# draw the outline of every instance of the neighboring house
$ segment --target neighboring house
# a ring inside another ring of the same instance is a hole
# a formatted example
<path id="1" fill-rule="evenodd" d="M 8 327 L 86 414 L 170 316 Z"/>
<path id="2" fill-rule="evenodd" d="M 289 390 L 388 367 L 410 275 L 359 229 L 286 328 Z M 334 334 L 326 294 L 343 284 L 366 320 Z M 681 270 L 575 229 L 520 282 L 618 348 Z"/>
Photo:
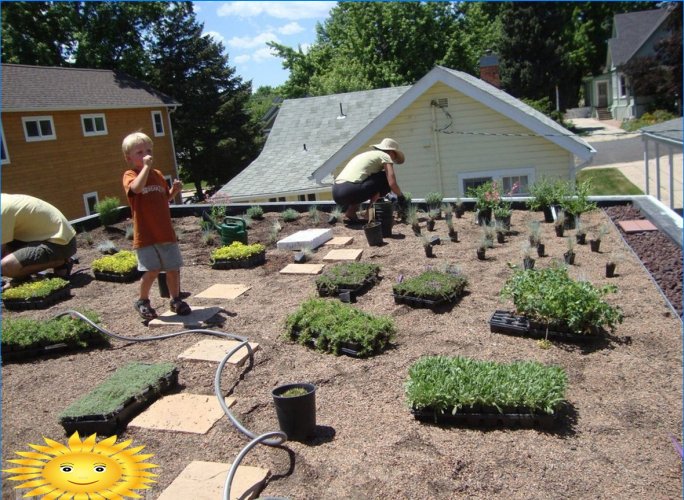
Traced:
<path id="1" fill-rule="evenodd" d="M 659 201 L 666 197 L 668 206 L 673 209 L 679 209 L 681 215 L 683 186 L 682 177 L 683 170 L 682 157 L 683 135 L 682 118 L 678 118 L 640 129 L 644 143 L 644 177 L 646 194 L 654 194 Z M 667 170 L 662 172 L 661 158 L 667 158 Z"/>
<path id="2" fill-rule="evenodd" d="M 592 116 L 601 119 L 609 119 L 622 120 L 640 117 L 647 109 L 651 96 L 634 95 L 629 79 L 619 68 L 635 58 L 654 56 L 657 43 L 670 35 L 664 23 L 671 12 L 668 8 L 619 14 L 614 15 L 612 37 L 608 42 L 606 66 L 602 75 L 583 79 L 586 104 L 592 108 Z"/>
<path id="3" fill-rule="evenodd" d="M 239 202 L 330 200 L 332 179 L 352 157 L 388 136 L 397 140 L 406 157 L 406 162 L 395 169 L 399 185 L 416 200 L 431 192 L 440 192 L 447 198 L 466 197 L 467 189 L 489 180 L 498 180 L 507 191 L 516 181 L 521 184 L 520 196 L 528 192 L 528 187 L 541 177 L 573 179 L 577 169 L 589 163 L 595 151 L 590 145 L 544 115 L 499 89 L 469 74 L 437 66 L 414 85 L 284 101 L 261 154 L 255 161 L 218 191 L 217 195 Z"/>
<path id="4" fill-rule="evenodd" d="M 94 213 L 94 203 L 107 197 L 118 197 L 123 205 L 127 204 L 122 185 L 122 174 L 126 167 L 121 148 L 123 138 L 131 132 L 142 131 L 154 140 L 154 165 L 163 172 L 169 181 L 178 176 L 169 114 L 180 104 L 141 82 L 116 71 L 2 64 L 2 192 L 28 194 L 42 199 L 58 207 L 69 220 Z"/>

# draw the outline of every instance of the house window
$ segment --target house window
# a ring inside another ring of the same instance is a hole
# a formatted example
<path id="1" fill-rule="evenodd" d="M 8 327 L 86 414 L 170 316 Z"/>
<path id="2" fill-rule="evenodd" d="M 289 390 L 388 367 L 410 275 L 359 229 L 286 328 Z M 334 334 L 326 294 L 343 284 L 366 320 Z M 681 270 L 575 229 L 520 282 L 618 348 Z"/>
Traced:
<path id="1" fill-rule="evenodd" d="M 505 194 L 509 193 L 517 183 L 518 185 L 516 191 L 510 195 L 513 196 L 521 196 L 529 194 L 529 179 L 528 175 L 521 175 L 517 176 L 505 176 L 501 178 L 503 190 Z"/>
<path id="2" fill-rule="evenodd" d="M 86 214 L 89 215 L 93 215 L 97 213 L 95 206 L 98 202 L 98 196 L 97 192 L 91 192 L 89 193 L 85 193 L 83 196 Z"/>
<path id="3" fill-rule="evenodd" d="M 10 163 L 9 155 L 7 150 L 6 147 L 6 141 L 4 135 L 4 131 L 1 127 L 0 130 L 1 140 L 0 144 L 1 154 L 1 164 L 6 164 Z"/>
<path id="4" fill-rule="evenodd" d="M 27 142 L 50 140 L 55 140 L 56 138 L 52 116 L 33 116 L 31 117 L 23 117 L 22 120 L 25 136 Z"/>
<path id="5" fill-rule="evenodd" d="M 153 124 L 154 136 L 164 136 L 165 134 L 162 113 L 159 111 L 152 111 L 152 120 Z"/>
<path id="6" fill-rule="evenodd" d="M 620 75 L 620 97 L 627 97 L 627 77 L 624 75 Z"/>
<path id="7" fill-rule="evenodd" d="M 534 168 L 520 168 L 518 169 L 512 169 L 496 171 L 478 172 L 465 173 L 458 176 L 461 185 L 463 189 L 461 196 L 468 196 L 468 188 L 475 188 L 489 181 L 496 182 L 506 196 L 510 192 L 515 184 L 518 183 L 518 189 L 509 196 L 524 196 L 529 194 L 529 187 L 534 181 Z"/>
<path id="8" fill-rule="evenodd" d="M 307 200 L 310 201 L 316 201 L 316 194 L 314 193 L 312 194 L 308 194 L 307 196 Z"/>
<path id="9" fill-rule="evenodd" d="M 463 191 L 464 195 L 467 195 L 470 189 L 474 189 L 481 185 L 491 181 L 494 179 L 491 177 L 471 177 L 469 178 L 464 178 L 462 182 L 463 186 Z"/>
<path id="10" fill-rule="evenodd" d="M 89 114 L 85 115 L 81 115 L 81 118 L 83 133 L 84 136 L 92 136 L 107 135 L 107 130 L 105 118 L 105 114 Z"/>
<path id="11" fill-rule="evenodd" d="M 302 194 L 303 195 L 298 195 L 298 201 L 306 201 L 306 196 Z"/>

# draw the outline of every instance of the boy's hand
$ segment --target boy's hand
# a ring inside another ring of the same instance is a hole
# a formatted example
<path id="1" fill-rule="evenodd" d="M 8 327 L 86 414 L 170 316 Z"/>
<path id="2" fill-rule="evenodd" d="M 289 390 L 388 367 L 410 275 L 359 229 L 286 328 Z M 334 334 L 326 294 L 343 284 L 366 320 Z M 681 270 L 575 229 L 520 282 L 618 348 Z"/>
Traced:
<path id="1" fill-rule="evenodd" d="M 151 155 L 147 155 L 143 157 L 143 165 L 146 167 L 151 167 L 153 163 L 153 158 Z"/>
<path id="2" fill-rule="evenodd" d="M 182 191 L 183 183 L 178 179 L 174 179 L 172 186 L 171 191 L 172 196 Z"/>

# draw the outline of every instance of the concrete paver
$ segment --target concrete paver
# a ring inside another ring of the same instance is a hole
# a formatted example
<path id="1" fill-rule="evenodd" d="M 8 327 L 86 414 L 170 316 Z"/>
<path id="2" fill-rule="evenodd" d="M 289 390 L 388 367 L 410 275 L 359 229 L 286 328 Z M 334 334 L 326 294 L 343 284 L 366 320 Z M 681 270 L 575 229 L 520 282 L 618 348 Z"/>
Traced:
<path id="1" fill-rule="evenodd" d="M 146 410 L 131 421 L 128 425 L 134 427 L 199 434 L 206 434 L 217 421 L 225 415 L 214 395 L 199 395 L 182 393 L 168 395 L 155 402 Z M 235 398 L 226 396 L 225 401 L 229 408 L 235 403 Z"/>
<path id="2" fill-rule="evenodd" d="M 205 339 L 187 349 L 178 356 L 181 359 L 208 361 L 220 363 L 227 353 L 241 343 L 235 340 Z M 243 347 L 235 353 L 228 359 L 228 363 L 238 366 L 241 366 L 249 356 L 247 347 Z M 249 344 L 254 353 L 260 348 L 258 343 L 254 343 L 250 342 Z"/>

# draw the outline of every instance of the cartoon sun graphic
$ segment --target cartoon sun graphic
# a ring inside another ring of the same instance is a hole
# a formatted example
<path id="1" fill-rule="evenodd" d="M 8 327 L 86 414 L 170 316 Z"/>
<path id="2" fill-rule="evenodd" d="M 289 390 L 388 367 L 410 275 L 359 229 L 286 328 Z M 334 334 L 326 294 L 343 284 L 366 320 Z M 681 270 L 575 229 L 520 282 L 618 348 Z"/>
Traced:
<path id="1" fill-rule="evenodd" d="M 32 497 L 42 495 L 42 500 L 66 499 L 81 500 L 139 498 L 143 497 L 130 490 L 139 489 L 150 489 L 149 483 L 153 483 L 156 475 L 146 470 L 158 466 L 153 464 L 143 462 L 154 455 L 148 454 L 144 455 L 138 454 L 145 446 L 128 448 L 132 441 L 130 440 L 116 444 L 116 436 L 109 437 L 97 443 L 95 433 L 81 441 L 77 431 L 68 440 L 68 446 L 47 438 L 43 438 L 47 446 L 28 444 L 36 451 L 14 452 L 22 459 L 12 459 L 7 461 L 22 466 L 2 471 L 17 475 L 7 478 L 12 481 L 27 481 L 14 488 L 34 488 L 23 496 Z"/>

